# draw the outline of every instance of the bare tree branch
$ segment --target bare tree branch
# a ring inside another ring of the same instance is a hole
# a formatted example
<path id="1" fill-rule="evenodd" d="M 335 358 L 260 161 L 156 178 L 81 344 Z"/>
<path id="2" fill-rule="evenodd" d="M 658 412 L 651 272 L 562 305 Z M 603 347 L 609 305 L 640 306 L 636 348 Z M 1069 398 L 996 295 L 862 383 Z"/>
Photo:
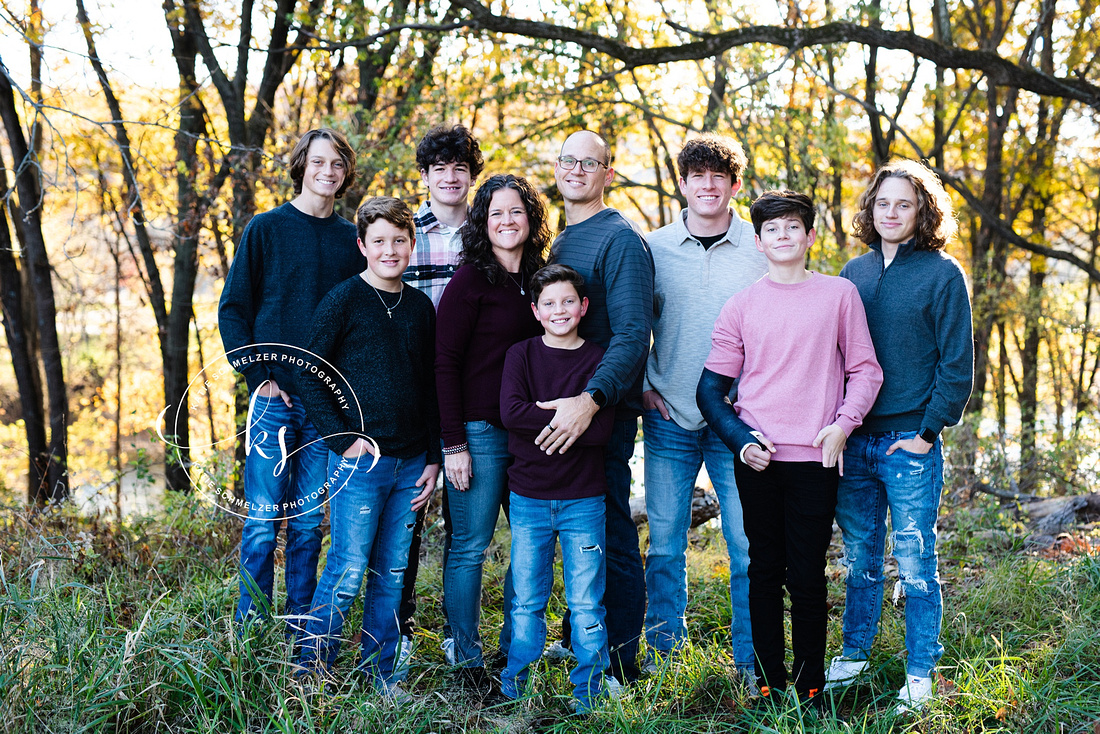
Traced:
<path id="1" fill-rule="evenodd" d="M 1080 77 L 1056 77 L 1006 59 L 990 51 L 965 49 L 942 44 L 908 31 L 893 31 L 844 22 L 807 27 L 748 26 L 714 34 L 691 32 L 702 39 L 680 45 L 639 48 L 583 30 L 542 22 L 497 15 L 478 0 L 452 0 L 452 7 L 459 7 L 470 13 L 469 28 L 572 43 L 598 51 L 634 67 L 713 57 L 731 48 L 756 43 L 765 43 L 792 49 L 835 43 L 854 43 L 906 51 L 946 68 L 982 71 L 994 85 L 1019 88 L 1042 95 L 1077 100 L 1100 111 L 1100 87 Z M 677 30 L 688 32 L 677 25 Z"/>
<path id="2" fill-rule="evenodd" d="M 979 215 L 998 235 L 1004 238 L 1006 242 L 1033 253 L 1070 263 L 1082 270 L 1094 282 L 1100 283 L 1100 269 L 1072 253 L 1031 242 L 1015 232 L 1010 225 L 993 212 L 988 211 L 982 204 L 981 199 L 972 192 L 961 179 L 941 169 L 933 168 L 943 182 L 958 192 L 973 211 Z"/>

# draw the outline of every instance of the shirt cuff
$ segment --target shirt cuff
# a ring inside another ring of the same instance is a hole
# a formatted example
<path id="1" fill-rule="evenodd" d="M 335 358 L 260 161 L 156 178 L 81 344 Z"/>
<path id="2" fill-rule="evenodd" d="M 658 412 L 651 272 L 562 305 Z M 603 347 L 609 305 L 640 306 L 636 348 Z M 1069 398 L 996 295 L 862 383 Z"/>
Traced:
<path id="1" fill-rule="evenodd" d="M 739 458 L 741 462 L 747 465 L 748 463 L 745 459 L 745 451 L 751 446 L 755 445 L 760 447 L 762 450 L 767 450 L 761 442 L 763 435 L 760 431 L 750 431 L 750 434 L 758 441 L 754 443 L 746 443 L 742 448 L 739 454 Z"/>

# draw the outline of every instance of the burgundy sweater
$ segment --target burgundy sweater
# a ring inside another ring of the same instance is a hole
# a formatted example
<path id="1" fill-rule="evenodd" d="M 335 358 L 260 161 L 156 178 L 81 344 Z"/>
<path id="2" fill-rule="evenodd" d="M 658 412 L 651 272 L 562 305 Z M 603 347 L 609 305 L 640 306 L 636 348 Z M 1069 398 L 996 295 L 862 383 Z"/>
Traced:
<path id="1" fill-rule="evenodd" d="M 469 264 L 459 268 L 444 291 L 438 306 L 436 338 L 436 377 L 443 443 L 448 449 L 466 443 L 465 422 L 483 420 L 503 429 L 500 412 L 501 380 L 506 353 L 513 344 L 542 334 L 542 327 L 532 313 L 530 296 L 521 293 L 517 283 L 509 279 L 493 286 L 479 269 Z"/>
<path id="2" fill-rule="evenodd" d="M 587 429 L 565 454 L 547 455 L 533 442 L 555 413 L 536 407 L 535 402 L 580 395 L 600 363 L 605 350 L 593 341 L 586 341 L 574 351 L 546 346 L 540 336 L 519 343 L 509 349 L 505 361 L 500 398 L 501 416 L 509 434 L 509 449 L 515 460 L 509 469 L 509 486 L 512 492 L 532 499 L 555 500 L 579 499 L 603 495 L 606 491 L 604 467 L 604 447 L 610 439 L 615 415 L 613 409 L 600 409 Z"/>

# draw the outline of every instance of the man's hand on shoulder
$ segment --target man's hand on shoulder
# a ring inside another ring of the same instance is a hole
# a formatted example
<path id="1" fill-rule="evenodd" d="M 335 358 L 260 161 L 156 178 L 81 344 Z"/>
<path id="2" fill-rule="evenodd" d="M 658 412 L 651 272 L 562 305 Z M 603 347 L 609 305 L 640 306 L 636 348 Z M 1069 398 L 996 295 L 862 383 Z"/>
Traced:
<path id="1" fill-rule="evenodd" d="M 599 408 L 589 392 L 583 392 L 579 396 L 535 402 L 539 408 L 554 412 L 547 425 L 537 436 L 535 442 L 546 454 L 565 453 L 587 429 Z"/>

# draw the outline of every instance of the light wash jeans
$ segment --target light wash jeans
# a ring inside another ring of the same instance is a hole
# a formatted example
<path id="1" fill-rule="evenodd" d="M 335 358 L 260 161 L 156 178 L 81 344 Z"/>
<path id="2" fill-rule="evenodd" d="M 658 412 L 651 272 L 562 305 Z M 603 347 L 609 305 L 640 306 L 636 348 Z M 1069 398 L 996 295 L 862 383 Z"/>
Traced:
<path id="1" fill-rule="evenodd" d="M 588 711 L 603 691 L 603 682 L 609 659 L 603 600 L 605 588 L 605 504 L 603 496 L 573 500 L 537 500 L 510 493 L 510 517 L 512 532 L 512 564 L 515 595 L 512 610 L 512 636 L 507 667 L 502 676 L 502 691 L 509 699 L 521 695 L 529 673 L 529 666 L 541 657 L 546 637 L 545 612 L 553 584 L 555 539 L 561 542 L 565 593 L 572 620 L 572 646 L 577 662 L 570 674 L 579 711 Z"/>
<path id="2" fill-rule="evenodd" d="M 325 567 L 318 584 L 302 644 L 300 663 L 303 667 L 330 668 L 339 650 L 344 622 L 364 582 L 360 670 L 369 676 L 377 686 L 402 677 L 405 671 L 394 669 L 399 637 L 398 608 L 416 515 L 410 503 L 421 490 L 414 485 L 424 472 L 426 454 L 405 460 L 382 456 L 370 470 L 372 457 L 365 455 L 356 463 L 330 451 L 329 476 L 337 486 L 330 502 L 331 544 Z"/>
<path id="3" fill-rule="evenodd" d="M 844 474 L 840 480 L 836 519 L 843 533 L 847 571 L 845 608 L 843 618 L 843 653 L 851 659 L 867 659 L 877 633 L 882 607 L 884 583 L 883 569 L 886 535 L 886 512 L 890 509 L 893 553 L 898 562 L 899 580 L 905 599 L 907 674 L 929 678 L 944 650 L 939 640 L 942 622 L 942 600 L 936 548 L 936 525 L 943 485 L 943 459 L 940 439 L 925 456 L 898 450 L 888 457 L 885 451 L 897 440 L 915 437 L 915 431 L 850 436 L 844 454 Z"/>
<path id="4" fill-rule="evenodd" d="M 508 507 L 507 471 L 513 460 L 508 450 L 508 433 L 486 421 L 472 421 L 465 424 L 472 465 L 472 475 L 468 491 L 459 491 L 446 479 L 445 483 L 452 533 L 451 547 L 445 563 L 444 580 L 444 600 L 446 616 L 455 642 L 455 658 L 458 665 L 483 666 L 482 642 L 478 627 L 480 622 L 483 567 L 501 509 Z M 501 651 L 507 653 L 511 636 L 510 610 L 513 596 L 510 565 L 504 583 L 504 623 L 499 640 Z"/>
<path id="5" fill-rule="evenodd" d="M 688 598 L 686 566 L 687 535 L 690 528 L 692 496 L 700 468 L 704 462 L 720 503 L 722 529 L 729 555 L 732 647 L 736 666 L 742 670 L 753 671 L 754 659 L 748 596 L 748 540 L 745 534 L 741 504 L 734 475 L 735 455 L 709 427 L 694 431 L 683 429 L 672 420 L 665 420 L 657 410 L 646 410 L 643 416 L 645 486 L 649 531 L 649 545 L 645 567 L 648 602 L 645 619 L 647 643 L 651 652 L 667 655 L 682 643 L 687 634 L 685 618 Z"/>
<path id="6" fill-rule="evenodd" d="M 306 415 L 300 398 L 292 396 L 293 407 L 288 408 L 280 397 L 268 398 L 253 394 L 250 403 L 248 438 L 250 442 L 244 470 L 245 495 L 248 509 L 241 540 L 239 602 L 235 617 L 240 623 L 254 616 L 267 617 L 271 613 L 277 534 L 284 517 L 286 524 L 285 576 L 287 628 L 293 632 L 302 622 L 294 617 L 307 613 L 315 590 L 321 542 L 322 505 L 327 497 L 321 490 L 325 482 L 328 450 Z M 255 589 L 262 593 L 262 598 L 253 598 Z"/>

